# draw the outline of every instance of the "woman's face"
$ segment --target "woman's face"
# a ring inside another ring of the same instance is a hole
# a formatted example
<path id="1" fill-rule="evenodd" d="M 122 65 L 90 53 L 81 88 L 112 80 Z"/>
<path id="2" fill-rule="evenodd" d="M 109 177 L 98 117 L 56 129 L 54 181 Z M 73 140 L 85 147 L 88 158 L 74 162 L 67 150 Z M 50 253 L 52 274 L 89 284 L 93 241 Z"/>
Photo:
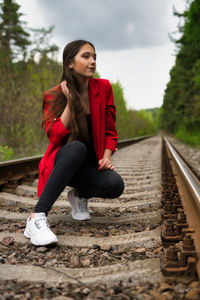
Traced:
<path id="1" fill-rule="evenodd" d="M 94 74 L 96 69 L 96 54 L 94 48 L 89 44 L 84 44 L 74 58 L 73 63 L 72 61 L 69 65 L 69 68 L 73 69 L 78 75 L 81 75 L 85 77 L 93 77 Z"/>

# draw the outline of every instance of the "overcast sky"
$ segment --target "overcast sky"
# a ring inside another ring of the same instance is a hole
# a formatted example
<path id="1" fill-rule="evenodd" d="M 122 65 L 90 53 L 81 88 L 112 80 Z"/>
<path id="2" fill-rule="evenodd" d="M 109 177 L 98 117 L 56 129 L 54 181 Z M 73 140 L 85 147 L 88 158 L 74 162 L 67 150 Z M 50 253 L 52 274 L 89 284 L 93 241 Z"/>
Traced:
<path id="1" fill-rule="evenodd" d="M 164 92 L 166 85 L 169 80 L 169 72 L 175 61 L 175 46 L 170 40 L 168 34 L 177 30 L 178 18 L 173 16 L 173 4 L 178 11 L 182 12 L 185 7 L 185 0 L 72 0 L 15 0 L 21 7 L 21 12 L 26 15 L 21 18 L 28 22 L 28 26 L 35 28 L 43 27 L 47 28 L 51 25 L 56 25 L 53 34 L 53 42 L 57 44 L 60 48 L 58 59 L 61 60 L 63 47 L 69 42 L 75 39 L 86 39 L 90 41 L 95 45 L 97 54 L 97 70 L 102 78 L 106 78 L 112 81 L 119 80 L 124 88 L 124 94 L 128 108 L 140 109 L 147 108 L 158 107 L 162 105 Z"/>

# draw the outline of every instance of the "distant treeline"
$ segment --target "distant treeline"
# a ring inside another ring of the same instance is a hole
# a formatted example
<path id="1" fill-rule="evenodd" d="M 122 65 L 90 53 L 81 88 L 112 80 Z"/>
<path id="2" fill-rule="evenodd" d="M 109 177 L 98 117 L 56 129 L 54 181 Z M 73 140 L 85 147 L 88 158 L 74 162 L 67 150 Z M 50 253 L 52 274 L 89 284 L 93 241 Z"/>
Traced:
<path id="1" fill-rule="evenodd" d="M 48 141 L 44 130 L 41 126 L 42 112 L 42 96 L 44 91 L 58 84 L 60 79 L 62 68 L 61 64 L 55 59 L 58 47 L 50 43 L 53 27 L 46 29 L 25 29 L 24 22 L 22 26 L 21 18 L 20 7 L 14 0 L 4 0 L 0 5 L 0 70 L 1 68 L 0 77 L 0 160 L 6 160 L 21 157 L 41 154 L 45 151 Z M 112 84 L 117 111 L 117 127 L 120 140 L 154 133 L 156 129 L 154 113 L 158 110 L 149 111 L 136 111 L 127 109 L 122 86 L 119 81 Z"/>
<path id="2" fill-rule="evenodd" d="M 160 110 L 158 108 L 146 110 L 141 110 L 139 111 L 127 109 L 125 100 L 124 98 L 123 89 L 119 81 L 115 82 L 117 83 L 112 83 L 113 92 L 117 111 L 117 121 L 116 123 L 120 141 L 121 140 L 131 138 L 139 136 L 148 135 L 156 133 L 158 121 L 157 120 L 157 114 Z"/>
<path id="3" fill-rule="evenodd" d="M 180 38 L 175 40 L 174 40 L 177 46 L 177 52 L 175 65 L 170 72 L 170 80 L 165 91 L 164 102 L 160 114 L 160 119 L 161 125 L 166 131 L 170 132 L 183 141 L 191 144 L 195 146 L 200 146 L 200 0 L 194 0 L 192 1 L 187 1 L 187 7 L 184 13 L 181 14 L 176 11 L 173 12 L 181 20 L 179 27 Z"/>

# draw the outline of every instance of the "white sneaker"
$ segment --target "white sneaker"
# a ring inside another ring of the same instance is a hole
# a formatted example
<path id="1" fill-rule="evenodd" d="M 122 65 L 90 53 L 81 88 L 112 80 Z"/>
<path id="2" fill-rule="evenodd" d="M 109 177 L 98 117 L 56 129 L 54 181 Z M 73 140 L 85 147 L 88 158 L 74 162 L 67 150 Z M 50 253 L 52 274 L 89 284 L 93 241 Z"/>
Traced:
<path id="1" fill-rule="evenodd" d="M 27 224 L 24 232 L 24 236 L 27 238 L 30 238 L 31 243 L 37 246 L 42 246 L 58 242 L 56 235 L 50 230 L 49 226 L 45 213 L 36 213 L 34 217 L 30 219 L 29 217 L 27 220 Z"/>
<path id="2" fill-rule="evenodd" d="M 78 198 L 80 197 L 75 196 L 75 191 L 73 188 L 72 190 L 68 192 L 68 199 L 72 207 L 72 218 L 78 220 L 87 220 L 91 219 L 91 217 L 88 211 L 87 204 L 88 206 L 88 199 L 82 198 Z"/>

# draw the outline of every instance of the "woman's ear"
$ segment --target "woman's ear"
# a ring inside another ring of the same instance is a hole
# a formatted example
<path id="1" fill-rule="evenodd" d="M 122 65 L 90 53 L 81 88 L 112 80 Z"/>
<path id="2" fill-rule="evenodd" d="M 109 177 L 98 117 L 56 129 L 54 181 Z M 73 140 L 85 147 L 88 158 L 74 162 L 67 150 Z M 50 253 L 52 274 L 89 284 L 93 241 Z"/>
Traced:
<path id="1" fill-rule="evenodd" d="M 73 61 L 71 61 L 68 66 L 70 68 L 68 69 L 73 69 L 74 64 Z"/>

